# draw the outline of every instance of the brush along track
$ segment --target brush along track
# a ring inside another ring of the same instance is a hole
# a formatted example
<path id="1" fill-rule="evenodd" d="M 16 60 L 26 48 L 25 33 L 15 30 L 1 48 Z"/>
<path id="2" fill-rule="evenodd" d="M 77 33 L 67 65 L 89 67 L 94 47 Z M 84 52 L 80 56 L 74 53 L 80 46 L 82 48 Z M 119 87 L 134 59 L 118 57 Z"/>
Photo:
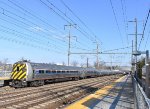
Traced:
<path id="1" fill-rule="evenodd" d="M 100 87 L 101 87 L 107 84 L 108 84 L 114 80 L 115 76 L 104 76 L 106 77 L 93 78 L 76 81 L 72 81 L 61 83 L 47 85 L 39 87 L 32 87 L 14 90 L 0 94 L 0 107 L 3 108 L 9 108 L 16 109 L 14 108 L 20 109 L 32 107 L 37 108 L 42 105 L 43 107 L 41 108 L 47 108 L 51 105 L 52 107 L 50 108 L 55 108 L 76 99 L 82 95 L 82 96 L 92 91 L 98 90 L 96 89 Z M 57 105 L 54 104 L 58 103 L 57 104 Z M 33 107 L 36 106 L 38 107 Z M 47 104 L 44 104 L 45 103 Z"/>

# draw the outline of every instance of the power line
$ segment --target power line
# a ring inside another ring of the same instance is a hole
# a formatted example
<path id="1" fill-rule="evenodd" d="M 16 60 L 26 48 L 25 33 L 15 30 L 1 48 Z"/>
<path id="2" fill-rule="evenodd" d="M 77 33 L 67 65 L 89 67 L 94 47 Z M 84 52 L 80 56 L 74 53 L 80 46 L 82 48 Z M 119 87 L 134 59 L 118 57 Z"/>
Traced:
<path id="1" fill-rule="evenodd" d="M 67 20 L 65 18 L 65 17 L 70 20 L 73 24 L 76 24 L 76 22 L 75 22 L 62 11 L 51 2 L 48 0 L 47 1 L 47 2 L 60 12 L 62 15 L 63 13 L 64 18 L 70 25 L 71 23 Z M 73 25 L 73 27 L 85 36 L 90 39 L 90 37 L 87 37 L 90 35 L 88 33 L 79 26 L 78 25 L 79 29 L 78 30 L 77 26 Z M 53 9 L 53 8 L 52 7 L 52 9 Z M 55 10 L 55 12 L 56 12 L 56 11 Z M 82 30 L 82 31 L 81 32 L 81 30 Z M 86 36 L 86 34 L 87 34 L 87 35 Z M 77 42 L 78 42 L 78 41 L 77 40 Z M 80 44 L 81 44 L 81 43 L 80 42 Z"/>
<path id="2" fill-rule="evenodd" d="M 127 46 L 129 47 L 120 48 L 109 50 L 102 51 L 102 52 L 106 52 L 119 50 L 124 49 L 131 48 L 133 46 Z"/>
<path id="3" fill-rule="evenodd" d="M 20 9 L 26 13 L 27 13 L 33 17 L 44 23 L 44 24 L 49 26 L 55 30 L 58 30 L 57 28 L 51 25 L 47 22 L 46 22 L 45 18 L 44 20 L 33 14 L 29 11 L 28 11 L 19 5 L 18 5 L 16 1 L 15 0 L 15 4 L 13 1 L 9 0 L 8 0 L 9 2 Z M 10 7 L 12 7 L 7 4 L 5 4 L 3 1 L 4 4 L 8 6 Z M 63 32 L 59 30 L 59 32 L 62 33 L 63 33 Z M 0 0 L 0 2 L 1 2 L 1 1 Z M 15 8 L 15 10 L 16 10 L 16 9 Z M 18 11 L 18 10 L 17 9 L 17 11 Z"/>
<path id="4" fill-rule="evenodd" d="M 75 15 L 75 11 L 74 13 L 69 6 L 62 0 L 60 0 L 63 5 L 76 17 L 88 30 L 93 34 L 94 38 L 97 38 L 97 37 L 91 29 L 78 17 L 76 13 Z M 96 40 L 97 39 L 95 39 L 95 40 Z M 101 42 L 101 41 L 100 40 L 100 42 Z"/>
<path id="5" fill-rule="evenodd" d="M 123 45 L 124 45 L 123 42 L 122 36 L 119 26 L 116 15 L 114 8 L 114 7 L 111 0 L 110 1 L 111 6 L 115 19 L 115 20 L 119 34 Z"/>
<path id="6" fill-rule="evenodd" d="M 10 21 L 8 21 L 5 19 L 0 18 L 2 20 L 15 25 L 15 26 L 20 27 L 28 31 L 40 36 L 42 38 L 41 36 L 43 35 L 38 34 L 35 32 L 34 32 L 22 27 L 19 25 Z M 7 15 L 7 18 L 8 17 L 12 18 L 12 17 L 11 17 Z M 14 19 L 14 17 L 13 20 L 17 21 L 17 19 Z M 49 41 L 47 41 L 47 44 L 49 44 Z M 5 13 L 2 15 L 6 15 Z M 38 39 L 36 38 L 38 37 L 34 38 L 34 39 Z M 31 35 L 30 38 L 32 37 Z M 13 31 L 15 31 L 14 29 Z M 4 26 L 3 27 L 4 29 Z M 8 28 L 7 27 L 7 29 L 8 29 Z M 27 36 L 27 35 L 26 34 L 26 36 Z M 44 37 L 45 37 L 45 36 L 44 35 Z M 40 38 L 40 40 L 41 40 L 41 39 Z M 45 43 L 46 43 L 46 42 L 45 41 Z M 56 47 L 56 46 L 55 45 L 55 47 Z"/>
<path id="7" fill-rule="evenodd" d="M 1 9 L 5 12 L 0 12 L 2 14 L 14 20 L 24 24 L 24 25 L 31 26 L 33 25 L 29 25 L 30 23 L 38 27 L 40 27 L 40 26 L 34 23 L 27 19 L 16 14 L 5 9 L 1 7 L 0 8 Z M 7 13 L 6 15 L 6 12 L 10 14 L 20 18 L 20 19 L 24 20 L 22 21 L 21 21 L 13 17 L 8 15 Z M 64 40 L 59 39 L 61 38 L 53 37 L 53 36 L 51 37 L 58 39 L 56 40 L 60 40 L 64 42 Z M 43 33 L 49 36 L 50 34 L 45 33 L 47 32 L 42 31 Z M 44 30 L 45 30 L 49 32 L 48 30 L 44 28 Z M 27 21 L 28 23 L 23 22 L 24 21 Z M 50 37 L 44 36 L 45 37 L 49 38 Z M 54 34 L 53 32 L 52 34 Z M 55 36 L 57 36 L 56 34 Z"/>
<path id="8" fill-rule="evenodd" d="M 49 3 L 56 9 L 61 13 L 74 24 L 76 24 L 76 22 L 75 22 L 63 12 L 51 2 L 48 0 L 46 1 Z M 79 29 L 81 29 L 77 31 L 79 31 L 82 32 L 83 31 L 85 34 L 87 34 L 87 35 L 90 40 L 90 35 L 83 29 L 79 26 L 78 27 Z M 74 27 L 77 29 L 75 26 Z M 83 30 L 81 31 L 80 30 Z M 94 38 L 95 38 L 95 37 L 94 36 Z M 92 41 L 92 38 L 91 39 Z"/>
<path id="9" fill-rule="evenodd" d="M 70 48 L 72 48 L 85 51 L 92 51 L 92 50 L 81 48 L 74 46 L 72 47 Z"/>
<path id="10" fill-rule="evenodd" d="M 145 48 L 146 50 L 147 43 L 149 39 L 150 33 L 150 31 L 149 31 L 147 39 L 146 38 Z"/>
<path id="11" fill-rule="evenodd" d="M 17 15 L 17 17 L 21 18 L 23 21 L 21 21 L 5 13 L 5 11 L 9 12 L 10 13 L 10 11 L 8 11 L 2 8 L 4 10 L 4 13 L 0 12 L 3 15 L 16 21 L 21 23 L 27 26 L 32 27 L 32 25 L 29 25 L 31 23 L 39 27 L 38 25 L 32 22 L 27 20 L 28 20 L 20 16 Z M 39 36 L 43 36 L 45 38 L 50 40 L 53 40 L 46 36 L 49 36 L 50 34 L 47 33 L 43 31 L 40 31 L 43 32 L 45 35 L 40 35 L 38 33 L 35 33 L 35 34 L 38 34 Z M 56 38 L 57 40 L 64 42 L 63 40 L 60 39 L 55 37 L 54 38 Z M 14 14 L 11 12 L 11 14 L 12 14 L 16 16 L 16 14 Z M 26 23 L 24 21 L 27 21 L 28 23 Z M 16 23 L 15 25 L 17 25 Z M 45 36 L 45 35 L 47 35 Z M 6 21 L 6 20 L 5 20 Z M 19 25 L 20 26 L 20 25 Z M 27 29 L 26 29 L 27 30 Z"/>
<path id="12" fill-rule="evenodd" d="M 126 17 L 127 19 L 125 12 L 126 14 L 125 8 L 124 10 L 123 0 L 121 0 L 121 5 L 122 9 L 121 7 L 123 13 L 123 17 L 125 29 L 125 31 L 127 39 L 127 43 L 129 44 L 128 36 L 127 31 L 127 21 Z"/>
<path id="13" fill-rule="evenodd" d="M 61 15 L 57 12 L 51 7 L 49 5 L 42 1 L 42 0 L 40 0 L 42 4 L 43 3 L 46 7 L 48 7 L 49 9 L 52 10 L 56 15 L 58 15 L 62 20 L 66 21 L 68 24 L 71 24 L 72 23 L 65 18 L 66 17 L 66 14 L 62 13 L 64 16 Z M 76 30 L 78 30 L 82 35 L 85 36 L 86 38 L 90 39 L 88 35 L 87 36 L 86 33 L 75 27 Z M 65 16 L 65 17 L 64 17 Z M 91 41 L 92 41 L 92 40 Z"/>
<path id="14" fill-rule="evenodd" d="M 2 39 L 10 41 L 24 45 L 30 46 L 35 48 L 39 48 L 47 51 L 50 51 L 49 47 L 47 46 L 45 47 L 39 46 L 39 43 L 40 45 L 39 41 L 35 41 L 35 39 L 31 39 L 28 37 L 25 36 L 27 35 L 26 33 L 24 37 L 23 34 L 21 35 L 17 33 L 14 32 L 18 32 L 12 29 L 6 28 L 8 30 L 0 29 L 0 31 L 8 34 L 11 34 L 11 38 L 10 39 L 7 35 L 7 37 L 5 36 L 1 36 L 1 40 Z M 17 38 L 18 39 L 13 38 L 12 39 L 12 35 L 17 37 Z M 23 41 L 17 40 L 19 39 L 18 38 L 23 39 L 25 39 Z M 59 53 L 61 53 L 55 50 L 52 50 L 51 48 L 51 50 L 56 52 Z M 38 45 L 34 45 L 33 42 L 38 44 Z M 32 43 L 30 43 L 26 42 L 28 41 Z M 57 48 L 52 47 L 55 49 Z M 3 28 L 5 27 L 3 26 L 2 26 Z"/>
<path id="15" fill-rule="evenodd" d="M 149 19 L 150 10 L 150 8 L 147 16 L 146 21 L 147 22 L 145 22 L 143 31 L 141 39 L 139 44 L 139 48 L 137 49 L 140 49 L 140 47 L 142 40 L 143 40 L 146 27 L 148 19 Z"/>
<path id="16" fill-rule="evenodd" d="M 50 37 L 47 37 L 49 34 L 47 34 L 46 32 L 42 31 L 45 35 L 38 34 L 37 32 L 34 32 L 34 34 L 35 34 L 41 37 L 41 38 L 44 37 L 45 39 L 47 39 L 51 41 L 53 40 L 53 41 L 56 41 L 54 39 L 52 39 Z M 21 23 L 27 26 L 31 27 L 32 25 L 30 25 L 26 23 L 19 20 L 11 16 L 7 15 L 6 13 L 2 14 L 16 21 L 20 22 Z M 58 40 L 62 42 L 63 42 L 64 44 L 66 44 L 64 43 L 65 41 L 61 40 L 61 39 L 56 38 Z M 33 31 L 31 31 L 25 28 L 25 30 L 29 31 L 33 33 Z M 14 24 L 18 26 L 21 27 L 20 25 Z M 7 21 L 1 18 L 0 19 L 6 21 Z M 26 19 L 21 17 L 23 19 L 25 20 Z M 9 23 L 12 23 L 12 22 L 9 22 Z M 45 36 L 45 35 L 47 35 Z M 0 12 L 1 13 L 1 12 Z M 8 21 L 7 22 L 8 22 Z"/>
<path id="17" fill-rule="evenodd" d="M 62 19 L 67 22 L 68 24 L 71 24 L 71 22 L 69 21 L 65 17 L 67 16 L 65 15 L 66 14 L 59 10 L 63 14 L 63 16 L 59 14 L 58 12 L 55 11 L 54 9 L 41 0 L 39 1 L 44 4 L 47 7 L 51 10 Z M 86 38 L 90 39 L 89 36 L 87 36 L 85 32 L 82 31 L 74 26 L 75 29 L 78 30 L 82 35 L 85 36 Z M 74 21 L 72 21 L 73 23 L 76 23 Z M 70 18 L 68 18 L 69 20 Z M 55 7 L 57 7 L 55 6 Z M 58 9 L 57 9 L 58 10 Z M 65 17 L 64 17 L 65 16 Z M 78 27 L 79 27 L 79 26 Z"/>
<path id="18" fill-rule="evenodd" d="M 34 33 L 34 34 L 39 35 L 41 37 L 42 36 L 46 38 L 48 38 L 46 36 L 40 35 L 38 33 L 31 31 L 25 28 L 20 26 L 20 25 L 18 25 L 15 23 L 6 20 L 6 19 L 2 19 L 2 18 L 0 18 L 2 20 L 7 22 L 16 25 L 17 27 L 20 27 L 30 32 Z M 0 7 L 2 9 L 4 10 L 5 13 L 2 14 L 10 18 L 12 18 L 13 20 L 18 21 L 17 19 L 7 15 L 5 11 L 9 12 L 9 13 L 14 14 L 11 12 Z M 30 25 L 23 22 L 22 21 L 19 21 L 20 22 L 26 25 Z M 23 18 L 17 15 L 18 17 L 21 18 L 21 19 L 26 20 L 25 18 Z M 29 37 L 32 37 L 32 36 L 29 36 Z M 40 41 L 41 39 L 39 39 Z M 49 43 L 49 41 L 47 43 Z M 10 29 L 10 28 L 7 28 Z M 12 30 L 15 31 L 15 30 Z M 62 41 L 62 40 L 59 40 Z M 44 42 L 45 45 L 45 42 Z M 62 44 L 61 44 L 62 47 Z M 22 34 L 24 34 L 22 33 Z M 1 13 L 1 12 L 0 12 Z M 27 20 L 28 21 L 28 20 Z M 28 22 L 29 23 L 29 22 Z M 32 23 L 32 22 L 31 22 Z M 34 24 L 34 23 L 33 23 Z M 36 25 L 36 24 L 35 24 Z M 2 25 L 1 25 L 2 26 Z M 28 35 L 27 35 L 28 36 Z M 35 39 L 35 38 L 34 38 Z M 64 41 L 63 42 L 64 42 Z M 56 46 L 55 46 L 56 47 Z M 59 48 L 60 48 L 60 47 Z"/>
<path id="19" fill-rule="evenodd" d="M 49 46 L 52 47 L 52 46 L 54 47 L 57 48 L 57 47 L 51 44 L 48 42 L 46 43 L 42 41 L 41 41 L 41 39 L 38 39 L 37 37 L 34 37 L 33 39 L 31 35 L 24 33 L 15 30 L 4 26 L 6 26 L 0 25 L 0 27 L 2 27 L 4 29 L 5 28 L 7 31 L 8 32 L 8 29 L 9 31 L 12 31 L 8 33 L 12 33 L 12 34 L 15 34 L 15 35 L 20 34 L 17 36 L 22 37 L 26 41 L 27 39 L 28 41 L 32 41 L 32 44 L 33 42 L 36 42 L 37 44 L 45 45 L 47 47 Z M 16 34 L 16 33 L 18 33 Z M 60 49 L 58 48 L 58 49 Z"/>

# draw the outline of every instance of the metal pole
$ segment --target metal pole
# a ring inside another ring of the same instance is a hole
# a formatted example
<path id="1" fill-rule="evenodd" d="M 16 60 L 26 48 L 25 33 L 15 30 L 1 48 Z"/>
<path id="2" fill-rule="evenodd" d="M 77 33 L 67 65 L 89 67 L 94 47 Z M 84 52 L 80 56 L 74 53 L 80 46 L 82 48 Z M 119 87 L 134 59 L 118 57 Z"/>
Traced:
<path id="1" fill-rule="evenodd" d="M 135 52 L 137 52 L 137 19 L 135 17 Z M 135 66 L 136 76 L 137 78 L 137 72 L 138 74 L 137 69 L 137 55 L 135 55 Z"/>
<path id="2" fill-rule="evenodd" d="M 69 36 L 69 41 L 68 54 L 68 67 L 70 64 L 70 37 L 71 39 L 70 33 L 71 27 L 70 25 Z"/>
<path id="3" fill-rule="evenodd" d="M 146 54 L 145 63 L 147 65 L 149 65 L 149 52 L 150 51 L 146 50 Z"/>
<path id="4" fill-rule="evenodd" d="M 70 24 L 68 25 L 64 25 L 64 30 L 65 28 L 65 26 L 69 26 L 70 28 L 69 29 L 69 33 L 68 40 L 69 38 L 68 47 L 68 67 L 70 64 L 70 59 L 71 49 L 70 51 L 71 45 L 71 29 L 72 25 L 73 27 L 77 25 L 75 24 Z"/>
<path id="5" fill-rule="evenodd" d="M 145 62 L 146 68 L 146 87 L 145 92 L 148 98 L 150 98 L 150 72 L 149 59 L 149 51 L 147 49 L 146 54 Z"/>
<path id="6" fill-rule="evenodd" d="M 133 63 L 136 63 L 132 60 L 134 60 L 133 57 L 133 50 L 134 52 L 133 43 L 133 39 L 132 42 L 132 53 L 131 57 L 132 69 L 134 75 L 135 70 L 134 66 L 135 68 L 135 64 Z"/>
<path id="7" fill-rule="evenodd" d="M 135 50 L 137 53 L 137 19 L 135 17 Z"/>

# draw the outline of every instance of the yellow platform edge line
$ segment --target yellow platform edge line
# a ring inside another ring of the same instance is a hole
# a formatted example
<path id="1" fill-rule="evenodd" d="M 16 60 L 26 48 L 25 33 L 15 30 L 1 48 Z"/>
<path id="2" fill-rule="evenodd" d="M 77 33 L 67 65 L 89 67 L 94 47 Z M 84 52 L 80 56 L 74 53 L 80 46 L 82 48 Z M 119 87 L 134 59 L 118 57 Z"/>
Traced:
<path id="1" fill-rule="evenodd" d="M 7 77 L 0 77 L 0 80 L 9 80 L 11 78 Z"/>
<path id="2" fill-rule="evenodd" d="M 89 100 L 91 101 L 87 103 L 90 103 L 88 105 L 92 104 L 94 101 L 92 101 L 92 98 L 98 98 L 98 99 L 104 96 L 109 93 L 110 90 L 119 82 L 123 80 L 126 76 L 124 76 L 120 78 L 115 81 L 114 80 L 114 84 L 111 84 L 100 89 L 94 93 L 87 96 L 78 101 L 77 101 L 74 103 L 66 107 L 65 109 L 90 109 L 84 105 L 81 105 L 84 103 Z"/>

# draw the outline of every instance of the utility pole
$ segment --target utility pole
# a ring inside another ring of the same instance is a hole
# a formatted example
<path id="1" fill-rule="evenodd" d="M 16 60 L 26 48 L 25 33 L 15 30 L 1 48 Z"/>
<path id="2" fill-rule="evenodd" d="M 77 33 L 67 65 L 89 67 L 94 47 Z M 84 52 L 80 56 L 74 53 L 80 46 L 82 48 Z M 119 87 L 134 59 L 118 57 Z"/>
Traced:
<path id="1" fill-rule="evenodd" d="M 137 56 L 142 54 L 146 54 L 145 62 L 146 68 L 146 81 L 145 79 L 146 83 L 145 88 L 145 92 L 148 98 L 150 98 L 150 77 L 149 79 L 150 75 L 149 58 L 149 51 L 148 50 L 141 52 L 143 51 L 138 51 L 137 48 L 137 35 L 144 35 L 142 34 L 137 34 L 137 20 L 136 17 L 134 21 L 128 21 L 131 22 L 135 22 L 135 34 L 133 34 L 131 35 L 135 35 L 135 51 L 133 51 L 132 55 L 136 56 L 135 57 L 135 64 L 136 78 L 137 76 Z"/>
<path id="2" fill-rule="evenodd" d="M 146 87 L 145 91 L 148 98 L 150 98 L 150 77 L 149 79 L 150 75 L 150 69 L 149 56 L 149 52 L 150 51 L 146 50 L 146 56 L 145 60 L 146 72 Z"/>
<path id="3" fill-rule="evenodd" d="M 70 58 L 71 50 L 70 52 L 71 44 L 71 27 L 76 27 L 76 24 L 70 24 L 68 25 L 64 25 L 64 30 L 66 26 L 69 26 L 69 30 L 68 43 L 68 67 L 70 64 Z"/>
<path id="4" fill-rule="evenodd" d="M 135 52 L 137 52 L 137 19 L 135 17 Z M 136 78 L 138 73 L 137 70 L 138 72 L 137 67 L 137 55 L 135 55 L 135 64 L 136 62 L 135 66 L 136 76 Z"/>
<path id="5" fill-rule="evenodd" d="M 133 49 L 134 51 L 133 44 L 133 39 L 132 41 L 132 50 L 131 59 L 132 69 L 133 73 L 135 69 L 134 70 L 134 66 L 135 64 L 133 63 L 136 63 L 132 61 L 135 60 L 133 58 Z"/>
<path id="6" fill-rule="evenodd" d="M 137 35 L 143 35 L 141 34 L 137 34 L 137 20 L 136 17 L 134 21 L 128 21 L 130 22 L 134 22 L 135 24 L 135 34 L 128 34 L 130 35 L 134 35 L 135 37 L 135 43 L 134 47 L 135 49 L 132 54 L 133 55 L 135 56 L 135 66 L 136 78 L 137 76 L 137 56 L 140 55 L 140 54 L 137 49 Z"/>

